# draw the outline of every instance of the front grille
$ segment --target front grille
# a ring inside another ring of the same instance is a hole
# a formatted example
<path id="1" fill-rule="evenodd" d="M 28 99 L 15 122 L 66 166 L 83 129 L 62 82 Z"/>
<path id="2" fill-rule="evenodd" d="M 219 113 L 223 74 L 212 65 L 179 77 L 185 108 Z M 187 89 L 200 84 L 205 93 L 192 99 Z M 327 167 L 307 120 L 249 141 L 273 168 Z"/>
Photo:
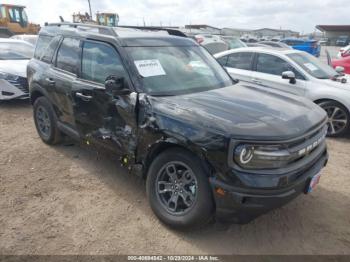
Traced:
<path id="1" fill-rule="evenodd" d="M 307 157 L 320 146 L 322 145 L 325 140 L 327 132 L 327 126 L 324 126 L 319 129 L 309 134 L 301 139 L 300 140 L 288 145 L 288 149 L 292 156 L 293 156 L 292 159 L 291 163 L 294 163 L 299 161 Z"/>
<path id="2" fill-rule="evenodd" d="M 7 81 L 16 87 L 24 93 L 27 94 L 29 94 L 29 86 L 27 80 L 28 79 L 23 77 L 19 77 L 15 80 L 9 80 Z"/>

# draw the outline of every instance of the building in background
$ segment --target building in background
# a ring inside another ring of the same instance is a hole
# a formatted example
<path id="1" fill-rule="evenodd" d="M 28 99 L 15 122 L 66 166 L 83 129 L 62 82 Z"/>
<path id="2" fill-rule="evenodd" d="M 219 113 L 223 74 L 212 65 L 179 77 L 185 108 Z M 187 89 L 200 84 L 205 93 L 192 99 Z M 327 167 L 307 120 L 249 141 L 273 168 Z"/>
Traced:
<path id="1" fill-rule="evenodd" d="M 328 38 L 329 44 L 332 45 L 336 45 L 336 43 L 340 36 L 341 37 L 346 36 L 350 37 L 350 25 L 317 25 L 316 28 L 322 32 L 324 36 L 324 38 Z"/>
<path id="2" fill-rule="evenodd" d="M 283 39 L 284 38 L 299 37 L 300 33 L 295 31 L 289 30 L 276 29 L 266 28 L 261 28 L 263 29 L 252 30 L 252 34 L 256 36 L 254 37 L 261 38 L 270 39 L 275 38 L 279 38 Z"/>

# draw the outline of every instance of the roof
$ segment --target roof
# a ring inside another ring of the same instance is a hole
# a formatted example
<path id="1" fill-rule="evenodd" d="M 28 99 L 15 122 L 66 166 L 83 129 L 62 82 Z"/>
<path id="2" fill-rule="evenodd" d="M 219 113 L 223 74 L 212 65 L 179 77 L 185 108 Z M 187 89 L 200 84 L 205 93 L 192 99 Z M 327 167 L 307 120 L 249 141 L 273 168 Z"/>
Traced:
<path id="1" fill-rule="evenodd" d="M 350 25 L 317 25 L 316 28 L 321 31 L 323 32 L 326 31 L 349 31 L 350 33 Z"/>
<path id="2" fill-rule="evenodd" d="M 31 44 L 25 41 L 18 39 L 4 38 L 0 38 L 0 43 L 23 43 L 27 45 L 31 45 Z"/>
<path id="3" fill-rule="evenodd" d="M 51 36 L 59 35 L 75 37 L 81 36 L 93 39 L 98 39 L 102 37 L 116 40 L 120 46 L 188 46 L 199 45 L 191 39 L 186 37 L 184 34 L 177 30 L 164 28 L 142 27 L 137 27 L 133 26 L 127 27 L 126 26 L 120 27 L 110 27 L 86 24 L 72 23 L 58 23 L 56 24 L 50 24 L 42 28 L 39 34 L 44 35 L 53 35 Z"/>
<path id="4" fill-rule="evenodd" d="M 219 57 L 233 53 L 240 52 L 258 52 L 260 51 L 269 53 L 273 54 L 273 53 L 277 54 L 281 54 L 283 55 L 291 53 L 300 53 L 301 51 L 294 49 L 275 48 L 267 46 L 265 47 L 245 47 L 228 50 L 214 55 L 215 57 Z"/>
<path id="5" fill-rule="evenodd" d="M 13 7 L 25 8 L 26 6 L 21 5 L 9 4 L 0 4 L 0 6 L 4 6 Z"/>
<path id="6" fill-rule="evenodd" d="M 280 41 L 282 42 L 286 40 L 293 41 L 309 42 L 316 42 L 319 40 L 313 39 L 307 39 L 299 38 L 295 38 L 289 37 L 291 38 L 284 38 Z"/>

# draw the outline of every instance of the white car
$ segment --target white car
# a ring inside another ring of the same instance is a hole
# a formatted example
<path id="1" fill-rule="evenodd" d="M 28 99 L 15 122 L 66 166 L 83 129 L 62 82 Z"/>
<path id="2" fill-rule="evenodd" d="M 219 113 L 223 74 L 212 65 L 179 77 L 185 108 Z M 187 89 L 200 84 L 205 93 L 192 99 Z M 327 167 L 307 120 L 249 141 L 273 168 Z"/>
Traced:
<path id="1" fill-rule="evenodd" d="M 21 40 L 7 39 L 0 39 L 0 100 L 21 99 L 25 99 L 29 97 L 27 77 L 26 76 L 26 71 L 27 65 L 33 54 L 34 46 L 26 42 Z"/>
<path id="2" fill-rule="evenodd" d="M 204 47 L 212 54 L 213 54 L 224 51 L 229 49 L 229 46 L 220 36 L 216 35 L 204 34 L 200 34 L 202 35 L 195 35 L 194 37 L 198 43 Z"/>
<path id="3" fill-rule="evenodd" d="M 11 36 L 10 39 L 22 40 L 27 42 L 33 45 L 34 47 L 36 44 L 36 42 L 38 38 L 38 35 L 13 35 L 15 36 Z"/>
<path id="4" fill-rule="evenodd" d="M 325 109 L 329 117 L 329 123 L 328 136 L 339 136 L 348 132 L 350 123 L 350 85 L 342 74 L 313 56 L 305 52 L 292 49 L 274 49 L 266 47 L 249 47 L 226 51 L 218 54 L 214 55 L 222 66 L 224 66 L 232 77 L 239 80 L 257 84 L 266 87 L 266 90 L 273 89 L 294 94 L 308 98 Z M 341 67 L 337 69 L 341 72 Z"/>

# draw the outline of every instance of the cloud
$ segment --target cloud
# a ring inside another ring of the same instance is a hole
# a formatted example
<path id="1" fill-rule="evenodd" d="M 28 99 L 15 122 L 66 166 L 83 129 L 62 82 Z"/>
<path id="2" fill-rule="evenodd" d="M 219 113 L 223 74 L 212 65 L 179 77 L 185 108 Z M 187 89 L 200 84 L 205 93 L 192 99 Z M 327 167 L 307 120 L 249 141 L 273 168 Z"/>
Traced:
<path id="1" fill-rule="evenodd" d="M 320 24 L 344 24 L 348 19 L 348 0 L 310 0 L 306 1 L 302 0 L 273 0 L 265 1 L 247 0 L 243 1 L 239 0 L 153 0 L 91 0 L 93 12 L 100 11 L 106 11 L 119 13 L 120 19 L 120 23 L 124 25 L 142 25 L 144 20 L 147 25 L 183 25 L 191 23 L 209 24 L 218 27 L 250 28 L 253 29 L 265 27 L 290 29 L 305 33 L 314 31 L 315 25 Z M 58 1 L 38 0 L 34 1 L 24 0 L 7 0 L 3 2 L 26 5 L 29 18 L 31 21 L 42 24 L 45 22 L 58 22 L 60 14 L 67 20 L 71 20 L 73 12 L 88 12 L 88 7 L 87 0 L 64 0 Z"/>

